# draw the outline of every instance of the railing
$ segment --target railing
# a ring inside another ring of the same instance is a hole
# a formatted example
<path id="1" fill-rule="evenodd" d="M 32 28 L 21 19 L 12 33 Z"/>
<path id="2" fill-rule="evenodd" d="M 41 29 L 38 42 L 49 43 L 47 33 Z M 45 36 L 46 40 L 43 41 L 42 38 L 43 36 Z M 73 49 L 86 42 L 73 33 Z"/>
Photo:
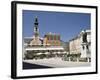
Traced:
<path id="1" fill-rule="evenodd" d="M 44 45 L 24 45 L 25 48 L 64 48 L 61 46 L 56 46 Z"/>

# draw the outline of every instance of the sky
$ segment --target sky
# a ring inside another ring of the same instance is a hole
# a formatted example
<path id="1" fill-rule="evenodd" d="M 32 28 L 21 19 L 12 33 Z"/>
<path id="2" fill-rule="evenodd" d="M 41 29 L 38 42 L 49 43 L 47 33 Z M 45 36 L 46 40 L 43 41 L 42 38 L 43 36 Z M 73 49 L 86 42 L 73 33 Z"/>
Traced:
<path id="1" fill-rule="evenodd" d="M 36 15 L 38 17 L 39 27 L 39 33 L 40 37 L 44 37 L 44 35 L 50 32 L 53 33 L 60 34 L 61 38 L 61 40 L 65 41 L 66 42 L 78 35 L 82 29 L 83 30 L 90 29 L 90 23 L 91 25 L 90 19 L 91 21 L 91 15 L 88 13 L 77 13 L 63 12 L 59 12 L 43 11 L 23 10 L 22 16 L 23 18 L 22 17 L 23 21 L 22 19 L 23 25 L 23 36 L 26 37 L 32 37 L 34 34 L 34 23 Z"/>

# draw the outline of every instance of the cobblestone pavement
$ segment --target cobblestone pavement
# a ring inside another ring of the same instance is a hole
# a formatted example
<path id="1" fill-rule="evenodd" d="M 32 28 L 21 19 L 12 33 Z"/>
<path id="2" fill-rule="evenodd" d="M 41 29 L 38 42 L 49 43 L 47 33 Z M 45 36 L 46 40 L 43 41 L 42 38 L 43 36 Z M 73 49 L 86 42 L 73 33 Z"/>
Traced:
<path id="1" fill-rule="evenodd" d="M 40 65 L 45 66 L 58 68 L 63 67 L 77 67 L 90 66 L 91 64 L 91 62 L 76 62 L 68 61 L 64 61 L 60 58 L 51 58 L 49 59 L 45 59 L 31 60 L 23 60 L 23 62 L 27 62 L 27 63 Z"/>

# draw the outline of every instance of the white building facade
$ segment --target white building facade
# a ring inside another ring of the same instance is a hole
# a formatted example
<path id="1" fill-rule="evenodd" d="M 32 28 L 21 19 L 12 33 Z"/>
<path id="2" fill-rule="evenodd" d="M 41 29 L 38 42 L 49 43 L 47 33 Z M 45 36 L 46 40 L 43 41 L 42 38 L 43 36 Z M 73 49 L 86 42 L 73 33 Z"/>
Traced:
<path id="1" fill-rule="evenodd" d="M 85 58 L 90 61 L 91 57 L 91 31 L 89 30 L 82 30 L 79 35 L 69 41 L 69 53 L 72 54 L 80 54 L 80 58 Z"/>
<path id="2" fill-rule="evenodd" d="M 81 57 L 84 58 L 91 58 L 91 34 L 90 30 L 85 30 L 87 31 L 82 31 L 80 34 L 81 38 L 80 36 L 81 42 Z"/>

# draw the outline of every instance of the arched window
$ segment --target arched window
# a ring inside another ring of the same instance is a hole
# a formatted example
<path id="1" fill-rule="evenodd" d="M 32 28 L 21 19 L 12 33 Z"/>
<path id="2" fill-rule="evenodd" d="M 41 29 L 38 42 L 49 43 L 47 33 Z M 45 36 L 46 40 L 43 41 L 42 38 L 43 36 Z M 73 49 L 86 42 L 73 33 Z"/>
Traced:
<path id="1" fill-rule="evenodd" d="M 84 51 L 84 46 L 82 47 L 83 49 Z"/>
<path id="2" fill-rule="evenodd" d="M 86 47 L 88 50 L 88 45 Z"/>
<path id="3" fill-rule="evenodd" d="M 87 35 L 86 31 L 83 35 L 83 43 L 86 42 L 87 42 Z"/>

